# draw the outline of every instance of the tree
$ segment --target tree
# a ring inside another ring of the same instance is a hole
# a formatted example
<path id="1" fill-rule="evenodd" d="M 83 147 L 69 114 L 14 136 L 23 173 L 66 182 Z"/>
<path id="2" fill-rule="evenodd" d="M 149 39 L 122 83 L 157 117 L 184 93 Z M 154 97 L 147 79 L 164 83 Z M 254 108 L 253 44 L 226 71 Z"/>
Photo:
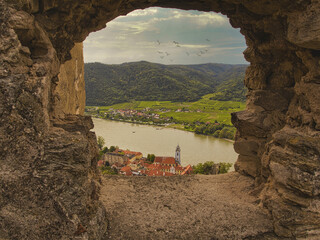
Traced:
<path id="1" fill-rule="evenodd" d="M 215 163 L 212 161 L 208 161 L 204 163 L 203 166 L 203 174 L 207 175 L 212 174 L 213 171 L 215 167 Z"/>
<path id="2" fill-rule="evenodd" d="M 193 172 L 195 174 L 203 174 L 204 173 L 203 169 L 203 165 L 204 164 L 200 163 L 199 164 L 192 166 Z"/>
<path id="3" fill-rule="evenodd" d="M 232 166 L 234 164 L 230 163 L 226 163 L 223 162 L 219 163 L 219 174 L 227 173 Z"/>
<path id="4" fill-rule="evenodd" d="M 102 173 L 102 174 L 107 175 L 114 175 L 118 174 L 118 173 L 117 169 L 113 168 L 109 166 L 104 166 L 100 168 Z"/>
<path id="5" fill-rule="evenodd" d="M 214 132 L 213 136 L 217 138 L 219 137 L 221 130 L 218 130 Z"/>
<path id="6" fill-rule="evenodd" d="M 152 164 L 154 162 L 155 156 L 154 154 L 148 154 L 147 157 L 147 161 L 151 162 Z"/>
<path id="7" fill-rule="evenodd" d="M 117 149 L 116 148 L 115 146 L 111 146 L 109 149 L 109 152 L 113 152 Z"/>
<path id="8" fill-rule="evenodd" d="M 192 166 L 193 172 L 195 174 L 216 175 L 215 174 L 227 173 L 230 168 L 232 165 L 231 163 L 227 163 L 221 162 L 218 164 L 216 164 L 212 161 L 208 161 L 204 163 L 200 163 L 194 166 Z"/>
<path id="9" fill-rule="evenodd" d="M 102 136 L 98 136 L 97 141 L 98 146 L 101 151 L 103 147 L 105 143 L 105 142 L 104 138 Z"/>
<path id="10" fill-rule="evenodd" d="M 108 147 L 104 147 L 102 151 L 103 153 L 107 153 L 109 151 Z"/>

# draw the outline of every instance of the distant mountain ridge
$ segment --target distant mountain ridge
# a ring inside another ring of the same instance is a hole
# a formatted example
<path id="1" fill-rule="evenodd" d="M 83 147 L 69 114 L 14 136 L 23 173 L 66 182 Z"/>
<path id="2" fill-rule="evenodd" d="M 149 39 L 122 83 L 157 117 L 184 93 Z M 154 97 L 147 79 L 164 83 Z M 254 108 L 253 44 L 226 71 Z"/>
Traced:
<path id="1" fill-rule="evenodd" d="M 164 65 L 142 61 L 138 62 L 125 63 L 117 65 L 110 65 L 99 63 L 85 63 L 86 103 L 87 106 L 105 106 L 123 102 L 138 101 L 197 101 L 204 95 L 211 93 L 215 93 L 213 98 L 217 100 L 223 100 L 244 101 L 246 92 L 243 81 L 247 65 L 240 65 L 218 64 L 214 63 L 191 65 Z"/>

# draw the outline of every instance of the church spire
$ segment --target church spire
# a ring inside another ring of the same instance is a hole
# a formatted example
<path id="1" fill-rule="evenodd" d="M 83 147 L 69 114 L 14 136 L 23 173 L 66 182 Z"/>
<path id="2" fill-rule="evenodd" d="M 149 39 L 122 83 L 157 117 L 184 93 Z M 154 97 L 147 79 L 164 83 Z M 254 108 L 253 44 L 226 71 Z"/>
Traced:
<path id="1" fill-rule="evenodd" d="M 175 160 L 178 165 L 181 165 L 181 149 L 179 145 L 179 143 L 176 148 L 175 155 Z"/>

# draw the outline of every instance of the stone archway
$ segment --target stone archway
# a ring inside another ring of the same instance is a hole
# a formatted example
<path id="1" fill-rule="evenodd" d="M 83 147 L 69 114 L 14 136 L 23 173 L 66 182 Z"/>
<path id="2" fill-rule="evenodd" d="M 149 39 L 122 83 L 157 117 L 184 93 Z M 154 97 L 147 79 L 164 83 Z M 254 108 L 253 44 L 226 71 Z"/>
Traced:
<path id="1" fill-rule="evenodd" d="M 1 187 L 0 204 L 0 237 L 7 239 L 39 238 L 56 239 L 87 236 L 91 239 L 101 239 L 106 229 L 104 208 L 99 205 L 98 194 L 99 177 L 96 171 L 96 147 L 94 134 L 89 131 L 92 127 L 91 119 L 77 114 L 74 109 L 79 107 L 64 110 L 62 116 L 56 104 L 60 95 L 70 96 L 70 91 L 60 86 L 58 74 L 62 64 L 71 58 L 70 52 L 75 43 L 82 42 L 90 32 L 103 28 L 107 22 L 118 16 L 139 8 L 154 6 L 220 12 L 228 16 L 233 27 L 240 28 L 248 47 L 244 53 L 245 57 L 251 64 L 246 73 L 245 84 L 249 90 L 246 111 L 233 114 L 232 121 L 238 129 L 235 150 L 240 154 L 236 166 L 238 172 L 249 175 L 255 179 L 256 187 L 260 192 L 261 203 L 273 217 L 275 233 L 283 237 L 316 239 L 320 232 L 319 202 L 320 182 L 320 79 L 320 2 L 315 0 L 306 1 L 270 0 L 249 1 L 227 0 L 185 1 L 163 0 L 81 1 L 57 0 L 53 1 L 41 0 L 0 0 L 0 157 L 0 183 Z M 60 104 L 71 105 L 70 98 L 60 98 Z M 79 77 L 75 70 L 75 81 Z"/>

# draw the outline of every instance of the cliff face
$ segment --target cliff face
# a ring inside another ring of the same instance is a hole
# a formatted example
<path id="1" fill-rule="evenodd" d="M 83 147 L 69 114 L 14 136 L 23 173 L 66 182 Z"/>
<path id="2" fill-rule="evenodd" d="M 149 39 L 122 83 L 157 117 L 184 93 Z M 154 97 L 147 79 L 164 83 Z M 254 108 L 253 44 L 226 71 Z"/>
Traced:
<path id="1" fill-rule="evenodd" d="M 85 106 L 85 91 L 84 70 L 83 47 L 83 43 L 77 43 L 72 49 L 70 53 L 73 58 L 61 65 L 58 77 L 58 81 L 55 89 L 53 93 L 54 97 L 53 115 L 57 117 L 62 117 L 66 114 L 77 114 L 83 115 Z"/>
<path id="2" fill-rule="evenodd" d="M 96 153 L 95 136 L 90 131 L 92 124 L 90 119 L 74 114 L 81 113 L 82 102 L 76 100 L 83 90 L 83 85 L 76 83 L 80 78 L 74 58 L 65 70 L 76 74 L 66 80 L 61 65 L 71 58 L 70 52 L 75 43 L 83 41 L 89 33 L 105 27 L 105 23 L 118 16 L 139 8 L 154 6 L 221 12 L 229 17 L 232 26 L 239 28 L 246 39 L 248 47 L 244 53 L 245 57 L 251 64 L 246 73 L 245 84 L 248 88 L 247 107 L 245 111 L 233 114 L 232 119 L 238 130 L 235 146 L 239 156 L 236 166 L 238 172 L 252 176 L 260 193 L 261 205 L 271 213 L 276 234 L 283 237 L 317 239 L 320 233 L 319 201 L 320 185 L 320 93 L 320 2 L 316 0 L 305 1 L 271 0 L 244 1 L 228 0 L 183 1 L 169 0 L 78 1 L 64 0 L 0 0 L 0 177 L 0 238 L 9 239 L 61 239 L 101 239 L 106 229 L 104 210 L 98 205 L 98 176 L 96 172 Z M 78 86 L 79 90 L 74 91 L 73 86 Z"/>
<path id="3" fill-rule="evenodd" d="M 96 138 L 94 133 L 89 131 L 94 127 L 90 118 L 77 115 L 69 115 L 63 114 L 60 119 L 55 116 L 56 108 L 68 103 L 75 103 L 75 99 L 57 105 L 55 99 L 57 93 L 61 95 L 69 93 L 59 91 L 59 76 L 60 62 L 47 34 L 29 13 L 11 8 L 4 2 L 0 0 L 0 141 L 0 239 L 101 239 L 106 229 L 105 211 L 98 199 L 99 187 L 99 176 L 96 169 L 97 153 Z M 76 113 L 72 106 L 68 110 L 72 113 Z M 70 78 L 70 87 L 74 82 L 74 78 Z M 60 74 L 60 80 L 65 83 L 67 79 L 63 79 Z"/>

